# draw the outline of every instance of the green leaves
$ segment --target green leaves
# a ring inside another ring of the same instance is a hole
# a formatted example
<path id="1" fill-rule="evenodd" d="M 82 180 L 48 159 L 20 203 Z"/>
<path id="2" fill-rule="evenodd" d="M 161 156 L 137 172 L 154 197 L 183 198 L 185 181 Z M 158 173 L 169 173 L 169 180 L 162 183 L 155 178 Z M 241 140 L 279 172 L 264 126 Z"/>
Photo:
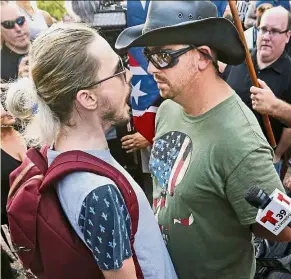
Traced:
<path id="1" fill-rule="evenodd" d="M 64 14 L 66 14 L 66 10 L 64 5 L 64 1 L 37 1 L 37 7 L 42 10 L 47 11 L 51 16 L 55 18 L 59 21 L 61 20 Z"/>

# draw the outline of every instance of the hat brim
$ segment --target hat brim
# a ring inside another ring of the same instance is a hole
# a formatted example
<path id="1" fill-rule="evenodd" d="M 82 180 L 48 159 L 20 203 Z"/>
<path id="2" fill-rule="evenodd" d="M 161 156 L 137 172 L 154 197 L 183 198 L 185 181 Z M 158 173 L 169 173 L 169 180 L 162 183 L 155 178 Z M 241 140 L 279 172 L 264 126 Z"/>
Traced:
<path id="1" fill-rule="evenodd" d="M 218 60 L 229 65 L 237 65 L 242 63 L 245 59 L 245 48 L 234 25 L 229 20 L 222 18 L 208 18 L 202 20 L 185 22 L 172 26 L 164 27 L 152 30 L 142 34 L 144 24 L 127 28 L 121 33 L 117 39 L 115 46 L 117 50 L 124 50 L 133 47 L 138 47 L 155 46 L 177 44 L 192 44 L 197 46 L 202 45 L 206 45 L 216 51 Z"/>

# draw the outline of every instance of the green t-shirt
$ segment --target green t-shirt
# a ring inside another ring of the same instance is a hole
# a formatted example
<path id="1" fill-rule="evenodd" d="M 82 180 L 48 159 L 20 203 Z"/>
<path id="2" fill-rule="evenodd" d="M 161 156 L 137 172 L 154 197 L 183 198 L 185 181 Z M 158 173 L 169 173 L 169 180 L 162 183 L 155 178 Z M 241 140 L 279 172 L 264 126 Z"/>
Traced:
<path id="1" fill-rule="evenodd" d="M 154 182 L 154 207 L 163 236 L 178 275 L 179 279 L 252 279 L 255 272 L 255 259 L 250 224 L 255 223 L 257 209 L 249 205 L 244 198 L 246 193 L 252 185 L 265 190 L 269 195 L 276 187 L 284 192 L 283 187 L 272 163 L 273 151 L 267 142 L 253 113 L 246 107 L 238 96 L 235 94 L 206 113 L 198 117 L 192 117 L 186 114 L 181 106 L 170 100 L 164 101 L 158 111 L 156 123 L 156 134 L 150 160 L 150 168 Z"/>

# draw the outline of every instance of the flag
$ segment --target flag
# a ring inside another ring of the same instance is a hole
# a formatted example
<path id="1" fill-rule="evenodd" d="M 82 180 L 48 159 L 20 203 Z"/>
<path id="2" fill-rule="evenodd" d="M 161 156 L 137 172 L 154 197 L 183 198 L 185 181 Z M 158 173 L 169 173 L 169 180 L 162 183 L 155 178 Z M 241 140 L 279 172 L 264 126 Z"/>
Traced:
<path id="1" fill-rule="evenodd" d="M 216 5 L 218 12 L 218 17 L 222 17 L 225 11 L 228 4 L 228 1 L 211 1 Z"/>
<path id="2" fill-rule="evenodd" d="M 141 47 L 137 47 L 129 49 L 129 63 L 130 69 L 133 75 L 132 82 L 131 105 L 132 109 L 133 121 L 136 130 L 142 135 L 152 144 L 155 132 L 155 118 L 157 110 L 163 100 L 160 96 L 158 87 L 152 76 L 147 73 L 148 64 L 142 52 L 143 48 Z M 143 1 L 127 1 L 127 26 L 129 27 L 145 23 L 149 4 L 149 0 Z M 212 1 L 217 5 L 219 16 L 222 16 L 228 1 Z"/>
<path id="3" fill-rule="evenodd" d="M 282 6 L 283 7 L 289 11 L 290 11 L 290 1 L 284 0 L 274 0 L 274 5 L 273 5 L 274 7 L 278 6 Z"/>
<path id="4" fill-rule="evenodd" d="M 132 81 L 131 106 L 132 106 L 133 122 L 136 130 L 145 137 L 148 141 L 152 143 L 155 132 L 155 120 L 156 112 L 162 100 L 159 94 L 159 90 L 156 83 L 153 78 L 153 76 L 147 73 L 147 68 L 148 64 L 142 52 L 143 48 L 139 47 L 129 49 L 129 63 L 130 69 L 133 75 Z M 127 23 L 128 27 L 145 23 L 149 2 L 148 0 L 146 1 L 127 1 Z"/>

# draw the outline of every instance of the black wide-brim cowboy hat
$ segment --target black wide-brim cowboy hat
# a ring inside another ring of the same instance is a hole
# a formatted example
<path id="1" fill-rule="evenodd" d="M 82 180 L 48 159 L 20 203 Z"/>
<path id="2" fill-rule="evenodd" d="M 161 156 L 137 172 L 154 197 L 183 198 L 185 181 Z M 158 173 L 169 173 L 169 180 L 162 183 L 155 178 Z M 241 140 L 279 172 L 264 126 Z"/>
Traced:
<path id="1" fill-rule="evenodd" d="M 227 19 L 217 17 L 217 7 L 210 1 L 151 1 L 149 7 L 146 22 L 143 24 L 127 28 L 121 33 L 117 39 L 115 46 L 116 50 L 124 50 L 133 47 L 138 47 L 155 46 L 184 44 L 189 45 L 191 44 L 196 46 L 207 45 L 216 52 L 218 60 L 229 65 L 237 65 L 242 63 L 245 59 L 245 48 L 240 38 L 236 27 Z"/>

